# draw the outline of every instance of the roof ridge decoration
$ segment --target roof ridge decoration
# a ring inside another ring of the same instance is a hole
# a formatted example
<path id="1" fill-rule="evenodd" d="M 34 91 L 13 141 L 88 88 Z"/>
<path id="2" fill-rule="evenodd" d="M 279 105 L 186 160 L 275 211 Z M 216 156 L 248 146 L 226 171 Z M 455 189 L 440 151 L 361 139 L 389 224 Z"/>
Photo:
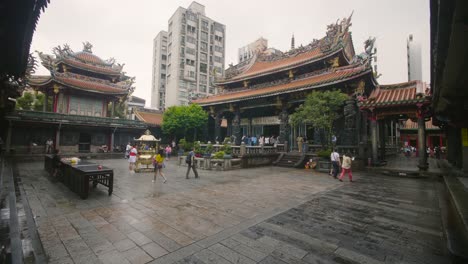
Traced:
<path id="1" fill-rule="evenodd" d="M 351 21 L 354 10 L 349 17 L 345 17 L 340 21 L 339 19 L 334 23 L 327 25 L 327 29 L 326 36 L 319 40 L 315 38 L 312 42 L 305 46 L 300 46 L 285 52 L 279 53 L 265 54 L 263 53 L 253 57 L 249 63 L 249 67 L 246 67 L 246 64 L 242 63 L 236 65 L 232 65 L 225 71 L 225 78 L 220 80 L 221 82 L 230 80 L 246 72 L 257 62 L 273 62 L 295 57 L 308 52 L 320 51 L 314 56 L 314 58 L 319 55 L 326 55 L 339 49 L 344 47 L 343 41 L 348 33 L 349 35 L 349 29 L 352 24 Z"/>
<path id="2" fill-rule="evenodd" d="M 112 58 L 105 60 L 97 56 L 92 53 L 92 44 L 88 42 L 83 42 L 84 47 L 82 51 L 76 52 L 73 51 L 68 44 L 59 45 L 53 48 L 52 51 L 53 55 L 46 54 L 42 52 L 36 50 L 36 52 L 42 61 L 43 66 L 50 70 L 52 69 L 56 70 L 59 63 L 62 62 L 67 63 L 65 62 L 75 61 L 82 64 L 86 67 L 86 66 L 90 66 L 100 68 L 109 71 L 115 72 L 116 74 L 122 72 L 123 67 L 125 64 L 116 63 L 114 58 Z"/>

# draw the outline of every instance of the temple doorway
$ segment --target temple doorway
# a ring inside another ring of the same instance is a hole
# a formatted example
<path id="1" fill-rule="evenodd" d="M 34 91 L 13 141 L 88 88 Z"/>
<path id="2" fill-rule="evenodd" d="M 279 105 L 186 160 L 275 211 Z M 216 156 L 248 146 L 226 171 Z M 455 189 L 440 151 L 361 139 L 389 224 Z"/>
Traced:
<path id="1" fill-rule="evenodd" d="M 279 125 L 266 125 L 264 126 L 263 127 L 263 134 L 265 137 L 269 137 L 274 135 L 277 136 L 279 135 Z"/>
<path id="2" fill-rule="evenodd" d="M 79 145 L 78 143 L 79 150 L 77 150 L 81 153 L 88 153 L 90 152 L 91 140 L 91 135 L 87 133 L 80 133 L 79 140 Z"/>

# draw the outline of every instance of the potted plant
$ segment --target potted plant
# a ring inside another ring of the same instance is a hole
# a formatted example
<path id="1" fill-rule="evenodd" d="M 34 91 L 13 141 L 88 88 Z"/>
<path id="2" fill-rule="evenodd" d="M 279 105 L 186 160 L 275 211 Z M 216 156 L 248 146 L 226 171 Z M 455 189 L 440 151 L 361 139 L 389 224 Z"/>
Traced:
<path id="1" fill-rule="evenodd" d="M 187 143 L 185 139 L 186 138 L 183 138 L 179 140 L 178 149 L 178 155 L 181 156 L 184 154 L 184 150 L 186 149 L 186 145 Z"/>
<path id="2" fill-rule="evenodd" d="M 213 146 L 210 142 L 206 147 L 204 153 L 204 157 L 209 158 L 211 157 L 211 153 L 213 152 Z"/>
<path id="3" fill-rule="evenodd" d="M 223 159 L 225 155 L 225 152 L 223 151 L 219 151 L 215 153 L 214 154 L 213 158 L 216 159 Z"/>
<path id="4" fill-rule="evenodd" d="M 228 159 L 232 158 L 232 149 L 231 145 L 227 144 L 224 144 L 220 149 L 221 152 L 222 150 L 225 154 L 223 158 Z"/>
<path id="5" fill-rule="evenodd" d="M 318 152 L 317 151 L 317 155 L 320 159 L 318 161 L 317 167 L 316 167 L 318 171 L 323 172 L 329 172 L 331 167 L 330 157 L 331 153 L 331 150 L 327 149 L 326 149 Z"/>

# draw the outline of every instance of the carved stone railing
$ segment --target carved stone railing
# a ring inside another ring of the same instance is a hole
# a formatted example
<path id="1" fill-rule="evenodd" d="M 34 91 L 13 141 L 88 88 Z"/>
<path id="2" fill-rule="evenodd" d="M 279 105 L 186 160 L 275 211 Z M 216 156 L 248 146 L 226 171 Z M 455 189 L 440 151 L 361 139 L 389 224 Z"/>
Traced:
<path id="1" fill-rule="evenodd" d="M 234 156 L 238 156 L 240 157 L 246 154 L 266 154 L 271 153 L 286 152 L 287 150 L 287 142 L 283 144 L 276 144 L 276 146 L 248 146 L 243 143 L 239 146 L 231 145 L 232 155 Z M 224 146 L 219 144 L 214 144 L 216 145 L 212 145 L 213 149 L 212 153 L 220 151 L 220 149 Z M 200 144 L 202 151 L 203 153 L 208 145 L 208 144 Z"/>
<path id="2" fill-rule="evenodd" d="M 34 121 L 39 122 L 70 124 L 75 124 L 104 125 L 115 127 L 122 127 L 143 128 L 141 129 L 147 128 L 147 124 L 141 121 L 128 119 L 122 119 L 103 117 L 86 116 L 78 115 L 73 115 L 50 112 L 31 111 L 23 110 L 17 110 L 7 116 L 7 119 L 14 120 Z"/>

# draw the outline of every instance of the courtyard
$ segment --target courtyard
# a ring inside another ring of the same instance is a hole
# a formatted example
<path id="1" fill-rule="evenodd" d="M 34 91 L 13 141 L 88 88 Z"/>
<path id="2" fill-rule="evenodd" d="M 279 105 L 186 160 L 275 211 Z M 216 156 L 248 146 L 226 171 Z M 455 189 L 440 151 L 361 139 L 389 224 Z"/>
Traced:
<path id="1" fill-rule="evenodd" d="M 308 170 L 272 167 L 226 171 L 209 171 L 199 170 L 200 178 L 185 179 L 186 167 L 177 166 L 174 158 L 168 162 L 165 174 L 168 180 L 165 184 L 159 179 L 152 184 L 152 173 L 129 174 L 127 161 L 123 159 L 93 160 L 105 166 L 113 168 L 115 177 L 113 194 L 108 197 L 106 188 L 99 185 L 85 201 L 43 171 L 43 162 L 20 162 L 16 164 L 16 177 L 21 180 L 26 197 L 35 219 L 40 239 L 49 263 L 446 263 L 438 197 L 435 182 L 422 179 L 406 179 L 375 175 L 354 173 L 354 183 L 336 181 L 326 174 Z"/>

